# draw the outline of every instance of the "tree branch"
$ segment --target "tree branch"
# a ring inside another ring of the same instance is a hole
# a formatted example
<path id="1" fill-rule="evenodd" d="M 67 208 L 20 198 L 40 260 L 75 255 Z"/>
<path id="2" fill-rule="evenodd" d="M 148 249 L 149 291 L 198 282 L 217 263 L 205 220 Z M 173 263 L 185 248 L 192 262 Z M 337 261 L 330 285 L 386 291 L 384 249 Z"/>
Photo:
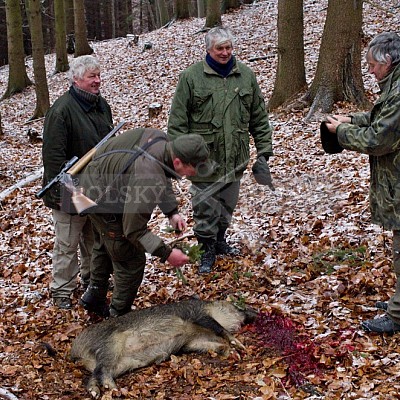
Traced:
<path id="1" fill-rule="evenodd" d="M 6 189 L 1 192 L 0 193 L 0 202 L 2 201 L 10 194 L 15 190 L 25 186 L 30 183 L 35 181 L 41 177 L 43 173 L 43 168 L 41 168 L 30 175 L 24 178 L 9 188 Z"/>
<path id="2" fill-rule="evenodd" d="M 186 234 L 171 240 L 167 242 L 168 245 L 172 247 L 177 243 L 180 241 L 185 240 L 183 239 L 192 238 L 196 236 L 192 233 L 187 233 L 189 234 Z"/>
<path id="3" fill-rule="evenodd" d="M 6 389 L 4 388 L 0 388 L 0 396 L 3 397 L 8 400 L 18 400 L 18 398 Z"/>

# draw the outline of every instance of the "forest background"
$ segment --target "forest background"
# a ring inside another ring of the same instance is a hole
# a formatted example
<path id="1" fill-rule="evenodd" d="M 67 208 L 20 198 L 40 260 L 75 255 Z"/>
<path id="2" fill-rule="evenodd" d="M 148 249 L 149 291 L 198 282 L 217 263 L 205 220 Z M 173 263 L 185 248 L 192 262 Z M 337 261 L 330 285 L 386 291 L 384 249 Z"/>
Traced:
<path id="1" fill-rule="evenodd" d="M 205 299 L 229 298 L 256 307 L 270 321 L 261 332 L 255 325 L 237 335 L 247 348 L 246 352 L 235 350 L 225 359 L 213 354 L 180 356 L 117 379 L 119 391 L 104 394 L 103 398 L 148 399 L 392 399 L 400 397 L 398 335 L 370 335 L 359 329 L 360 321 L 375 316 L 374 301 L 387 299 L 394 288 L 390 249 L 391 233 L 370 224 L 368 205 L 368 156 L 345 151 L 339 155 L 327 155 L 322 151 L 318 127 L 325 113 L 293 103 L 272 111 L 270 117 L 274 130 L 274 155 L 270 163 L 276 189 L 275 193 L 256 184 L 249 169 L 243 179 L 240 200 L 229 234 L 229 241 L 242 249 L 241 257 L 218 259 L 214 274 L 198 276 L 195 265 L 188 265 L 178 271 L 149 257 L 144 281 L 134 306 L 140 308 L 193 296 Z M 83 370 L 67 359 L 71 341 L 88 324 L 95 323 L 77 303 L 80 293 L 75 293 L 73 311 L 62 311 L 52 306 L 48 288 L 51 271 L 53 232 L 50 212 L 34 195 L 40 187 L 40 178 L 14 191 L 2 200 L 0 210 L 0 399 L 86 399 Z M 128 120 L 126 127 L 150 126 L 165 130 L 171 101 L 179 74 L 183 69 L 204 56 L 204 18 L 192 18 L 176 21 L 167 27 L 140 35 L 136 43 L 125 37 L 89 43 L 102 66 L 102 93 L 112 106 L 115 121 Z M 0 142 L 0 180 L 2 190 L 40 171 L 42 119 L 30 121 L 36 106 L 35 87 L 29 86 L 22 91 L 0 102 L 3 132 Z M 222 24 L 232 29 L 237 38 L 235 52 L 238 58 L 253 67 L 267 102 L 272 96 L 278 63 L 277 2 L 265 0 L 251 3 L 222 15 Z M 366 97 L 373 102 L 379 90 L 364 62 L 365 46 L 374 35 L 385 30 L 397 30 L 399 25 L 397 1 L 377 0 L 363 3 L 361 67 Z M 317 66 L 328 2 L 304 1 L 304 40 L 306 81 L 311 85 Z M 45 55 L 50 104 L 69 87 L 65 73 L 53 74 L 56 55 Z M 192 226 L 188 182 L 184 180 L 175 186 L 182 212 L 188 218 L 190 231 Z M 150 226 L 167 240 L 174 240 L 166 231 L 167 221 L 156 211 Z M 359 108 L 350 102 L 342 101 L 334 104 L 333 113 L 348 113 Z M 9 71 L 7 64 L 0 69 L 0 92 L 7 92 Z M 55 357 L 49 356 L 42 345 L 44 341 L 58 350 Z M 32 59 L 25 60 L 28 77 L 34 81 Z M 162 105 L 158 114 L 150 117 L 148 107 L 154 104 Z"/>

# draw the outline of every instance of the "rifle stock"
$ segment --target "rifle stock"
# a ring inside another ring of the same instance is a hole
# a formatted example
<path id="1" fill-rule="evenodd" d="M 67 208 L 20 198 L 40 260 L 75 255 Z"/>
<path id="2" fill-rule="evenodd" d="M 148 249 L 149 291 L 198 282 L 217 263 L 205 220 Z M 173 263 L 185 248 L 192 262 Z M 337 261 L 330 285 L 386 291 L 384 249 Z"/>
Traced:
<path id="1" fill-rule="evenodd" d="M 48 190 L 49 190 L 58 182 L 62 182 L 65 174 L 69 174 L 71 176 L 78 174 L 91 160 L 97 149 L 103 144 L 110 138 L 116 134 L 122 127 L 126 122 L 121 120 L 114 129 L 109 132 L 97 145 L 87 152 L 84 156 L 79 159 L 75 156 L 68 161 L 58 175 L 50 181 L 39 191 L 34 195 L 38 198 L 42 198 Z"/>
<path id="2" fill-rule="evenodd" d="M 73 176 L 74 175 L 78 174 L 91 160 L 97 149 L 97 147 L 95 147 L 90 150 L 81 158 L 70 168 L 68 169 L 67 173 Z"/>

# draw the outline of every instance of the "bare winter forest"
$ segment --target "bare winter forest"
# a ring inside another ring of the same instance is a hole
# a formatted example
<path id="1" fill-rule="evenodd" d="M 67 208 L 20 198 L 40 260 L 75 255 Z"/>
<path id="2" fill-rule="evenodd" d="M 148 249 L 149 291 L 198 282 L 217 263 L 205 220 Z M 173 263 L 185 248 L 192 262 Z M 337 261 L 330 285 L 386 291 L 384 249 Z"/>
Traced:
<path id="1" fill-rule="evenodd" d="M 394 288 L 395 280 L 391 264 L 391 233 L 371 224 L 368 206 L 369 169 L 367 156 L 345 151 L 338 155 L 325 155 L 319 141 L 319 125 L 324 116 L 318 113 L 309 121 L 304 120 L 307 110 L 277 110 L 270 115 L 274 131 L 274 156 L 270 161 L 276 191 L 257 185 L 249 169 L 243 178 L 240 200 L 229 235 L 229 242 L 241 249 L 241 257 L 218 259 L 214 274 L 199 276 L 195 265 L 186 265 L 180 272 L 149 257 L 145 277 L 134 306 L 140 308 L 194 296 L 204 299 L 233 299 L 244 302 L 260 311 L 267 323 L 262 326 L 250 326 L 237 335 L 247 351 L 233 350 L 227 358 L 212 353 L 175 356 L 168 361 L 117 378 L 119 390 L 102 394 L 104 399 L 370 399 L 379 400 L 400 398 L 400 353 L 399 336 L 365 334 L 359 327 L 361 321 L 375 315 L 374 301 L 387 299 Z M 89 399 L 83 384 L 86 377 L 84 370 L 70 361 L 68 355 L 72 340 L 86 326 L 95 322 L 78 304 L 80 293 L 75 293 L 72 311 L 61 311 L 53 306 L 49 293 L 53 231 L 50 210 L 34 197 L 42 182 L 37 180 L 10 193 L 0 205 L 0 399 L 51 400 Z M 123 128 L 149 126 L 165 130 L 172 98 L 179 74 L 184 68 L 205 55 L 203 18 L 175 22 L 171 26 L 141 36 L 137 45 L 124 38 L 90 43 L 102 65 L 102 93 L 111 105 L 116 123 L 123 119 L 129 123 Z M 0 111 L 4 133 L 0 140 L 0 192 L 41 169 L 41 133 L 43 120 L 27 122 L 35 109 L 35 90 L 31 88 L 0 103 Z M 235 52 L 238 58 L 253 68 L 267 101 L 273 89 L 277 57 L 277 1 L 258 1 L 222 16 L 223 24 L 230 27 L 237 37 Z M 307 80 L 311 84 L 316 66 L 328 1 L 305 0 L 304 12 Z M 366 42 L 382 30 L 399 30 L 399 2 L 392 0 L 364 1 L 364 34 Z M 55 63 L 54 54 L 46 57 L 51 103 L 69 87 L 65 74 L 51 74 Z M 175 185 L 182 211 L 192 227 L 188 182 L 184 180 Z M 168 221 L 156 211 L 150 226 L 167 240 L 173 240 L 165 230 Z M 363 70 L 367 95 L 373 102 L 379 89 L 367 71 L 365 63 Z M 0 68 L 0 93 L 6 91 L 8 70 L 7 66 Z M 160 114 L 150 119 L 147 108 L 153 103 L 163 104 Z M 335 114 L 355 111 L 352 104 L 336 104 Z M 53 358 L 45 351 L 42 342 L 49 343 L 57 352 Z M 32 62 L 27 59 L 28 73 L 33 80 Z M 152 42 L 152 49 L 143 49 L 146 42 Z"/>

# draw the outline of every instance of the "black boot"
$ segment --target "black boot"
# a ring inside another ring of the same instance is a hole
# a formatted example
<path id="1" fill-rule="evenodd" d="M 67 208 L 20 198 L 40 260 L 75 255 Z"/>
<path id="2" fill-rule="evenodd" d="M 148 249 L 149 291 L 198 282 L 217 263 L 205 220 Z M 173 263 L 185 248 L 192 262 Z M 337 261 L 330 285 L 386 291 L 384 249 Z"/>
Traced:
<path id="1" fill-rule="evenodd" d="M 231 246 L 226 242 L 225 235 L 225 230 L 218 232 L 216 246 L 216 254 L 219 255 L 223 255 L 236 256 L 240 254 L 239 250 Z"/>
<path id="2" fill-rule="evenodd" d="M 198 243 L 202 245 L 201 250 L 205 251 L 204 252 L 201 257 L 201 262 L 198 271 L 201 274 L 210 273 L 215 262 L 216 256 L 215 244 L 215 240 L 211 239 L 198 238 Z"/>
<path id="3" fill-rule="evenodd" d="M 123 315 L 131 311 L 131 307 L 128 308 L 124 310 L 117 310 L 111 305 L 109 309 L 110 317 L 118 317 Z"/>
<path id="4" fill-rule="evenodd" d="M 87 311 L 92 312 L 103 318 L 109 318 L 109 307 L 107 303 L 107 288 L 101 288 L 97 286 L 93 285 L 89 285 L 79 302 Z"/>

